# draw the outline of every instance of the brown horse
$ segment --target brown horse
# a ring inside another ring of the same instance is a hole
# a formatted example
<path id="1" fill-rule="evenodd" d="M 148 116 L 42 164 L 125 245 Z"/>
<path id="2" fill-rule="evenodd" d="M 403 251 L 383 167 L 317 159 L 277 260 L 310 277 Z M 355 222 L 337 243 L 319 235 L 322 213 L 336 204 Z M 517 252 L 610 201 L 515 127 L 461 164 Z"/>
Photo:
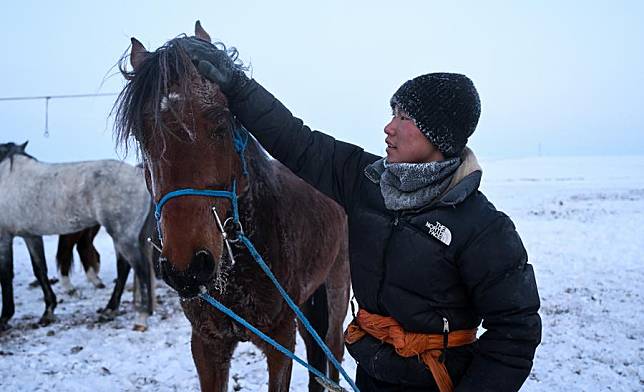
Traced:
<path id="1" fill-rule="evenodd" d="M 180 45 L 183 38 L 175 38 L 154 52 L 147 52 L 140 42 L 133 38 L 130 59 L 134 71 L 127 73 L 123 59 L 121 69 L 128 82 L 117 103 L 117 138 L 122 144 L 134 137 L 143 157 L 148 187 L 156 203 L 169 192 L 182 188 L 236 191 L 241 225 L 282 285 L 307 316 L 339 360 L 343 357 L 342 323 L 347 311 L 349 287 L 346 218 L 342 209 L 268 156 L 258 143 L 235 121 L 227 107 L 227 100 L 217 85 L 201 77 Z M 192 353 L 200 379 L 201 389 L 205 391 L 226 391 L 231 357 L 238 342 L 250 340 L 266 354 L 269 374 L 269 391 L 289 391 L 292 361 L 211 307 L 197 296 L 200 286 L 204 286 L 209 294 L 290 350 L 294 350 L 296 325 L 294 315 L 270 281 L 243 247 L 232 247 L 234 264 L 226 251 L 223 237 L 212 210 L 223 220 L 232 213 L 229 199 L 188 195 L 167 201 L 159 218 L 159 230 L 163 240 L 161 267 L 163 279 L 180 294 L 182 307 L 192 326 Z M 327 368 L 327 361 L 308 333 L 300 326 L 300 333 L 306 343 L 308 362 L 337 382 L 339 372 Z M 244 150 L 235 149 L 234 135 L 248 142 Z M 209 40 L 208 35 L 197 25 L 197 38 Z M 323 390 L 310 376 L 309 390 Z"/>
<path id="2" fill-rule="evenodd" d="M 69 277 L 73 260 L 73 249 L 76 245 L 76 250 L 88 280 L 97 288 L 106 288 L 98 275 L 100 268 L 100 255 L 94 246 L 93 241 L 100 229 L 100 225 L 96 225 L 77 232 L 60 235 L 59 238 L 56 256 L 56 260 L 62 286 L 69 294 L 75 291 L 70 281 Z"/>

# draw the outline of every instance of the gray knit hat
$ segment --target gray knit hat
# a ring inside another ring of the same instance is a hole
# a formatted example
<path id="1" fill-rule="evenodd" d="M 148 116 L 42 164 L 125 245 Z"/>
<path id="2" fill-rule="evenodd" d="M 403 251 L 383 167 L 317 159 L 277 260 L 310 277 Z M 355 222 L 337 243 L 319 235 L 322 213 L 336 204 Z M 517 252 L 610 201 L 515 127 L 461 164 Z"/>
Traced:
<path id="1" fill-rule="evenodd" d="M 448 158 L 459 156 L 466 144 L 469 136 L 473 133 L 477 125 L 480 114 L 480 99 L 473 82 L 464 75 L 452 73 L 431 73 L 414 78 L 404 83 L 395 93 L 390 101 L 392 109 L 397 108 L 413 118 L 417 126 L 430 142 Z"/>

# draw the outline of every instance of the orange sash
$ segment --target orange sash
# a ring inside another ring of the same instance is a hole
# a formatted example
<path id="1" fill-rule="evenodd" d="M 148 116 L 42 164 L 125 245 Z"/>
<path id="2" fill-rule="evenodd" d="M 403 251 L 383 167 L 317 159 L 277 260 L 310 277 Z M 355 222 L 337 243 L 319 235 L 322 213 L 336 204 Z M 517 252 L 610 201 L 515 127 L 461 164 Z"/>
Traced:
<path id="1" fill-rule="evenodd" d="M 404 357 L 419 356 L 423 362 L 430 370 L 441 392 L 452 392 L 454 388 L 452 381 L 443 362 L 438 359 L 445 346 L 444 334 L 433 334 L 406 332 L 397 321 L 392 318 L 370 313 L 360 308 L 357 316 L 345 330 L 345 340 L 349 345 L 356 342 L 368 334 L 386 343 L 393 345 L 398 355 Z M 455 331 L 447 333 L 447 347 L 456 347 L 470 344 L 476 341 L 476 329 Z"/>

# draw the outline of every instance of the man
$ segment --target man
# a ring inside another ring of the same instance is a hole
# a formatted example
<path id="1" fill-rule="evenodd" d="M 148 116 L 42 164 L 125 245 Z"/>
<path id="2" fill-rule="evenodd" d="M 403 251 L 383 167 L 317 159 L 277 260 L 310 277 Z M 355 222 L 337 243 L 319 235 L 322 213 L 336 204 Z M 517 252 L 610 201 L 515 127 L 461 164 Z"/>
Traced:
<path id="1" fill-rule="evenodd" d="M 356 382 L 361 391 L 517 391 L 530 373 L 535 349 L 540 341 L 539 299 L 534 275 L 525 250 L 511 220 L 492 205 L 478 189 L 482 172 L 471 150 L 466 147 L 467 139 L 475 130 L 480 112 L 479 96 L 472 82 L 464 74 L 434 73 L 420 76 L 404 83 L 390 100 L 394 118 L 385 127 L 387 155 L 382 158 L 308 128 L 257 82 L 249 79 L 224 51 L 196 38 L 186 38 L 183 45 L 203 75 L 218 84 L 228 98 L 231 111 L 272 155 L 309 183 L 342 205 L 348 215 L 352 286 L 360 311 L 346 333 L 348 350 L 358 363 Z M 482 322 L 486 330 L 476 341 L 476 329 Z"/>

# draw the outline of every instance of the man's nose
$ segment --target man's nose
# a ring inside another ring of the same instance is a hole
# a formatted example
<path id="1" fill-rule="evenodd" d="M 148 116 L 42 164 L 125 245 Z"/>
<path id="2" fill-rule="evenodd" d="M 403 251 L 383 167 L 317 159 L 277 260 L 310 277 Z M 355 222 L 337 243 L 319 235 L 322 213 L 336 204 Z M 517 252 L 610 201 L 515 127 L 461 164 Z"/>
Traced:
<path id="1" fill-rule="evenodd" d="M 384 128 L 384 133 L 388 135 L 392 135 L 393 134 L 395 129 L 394 130 L 393 120 L 393 118 Z"/>

